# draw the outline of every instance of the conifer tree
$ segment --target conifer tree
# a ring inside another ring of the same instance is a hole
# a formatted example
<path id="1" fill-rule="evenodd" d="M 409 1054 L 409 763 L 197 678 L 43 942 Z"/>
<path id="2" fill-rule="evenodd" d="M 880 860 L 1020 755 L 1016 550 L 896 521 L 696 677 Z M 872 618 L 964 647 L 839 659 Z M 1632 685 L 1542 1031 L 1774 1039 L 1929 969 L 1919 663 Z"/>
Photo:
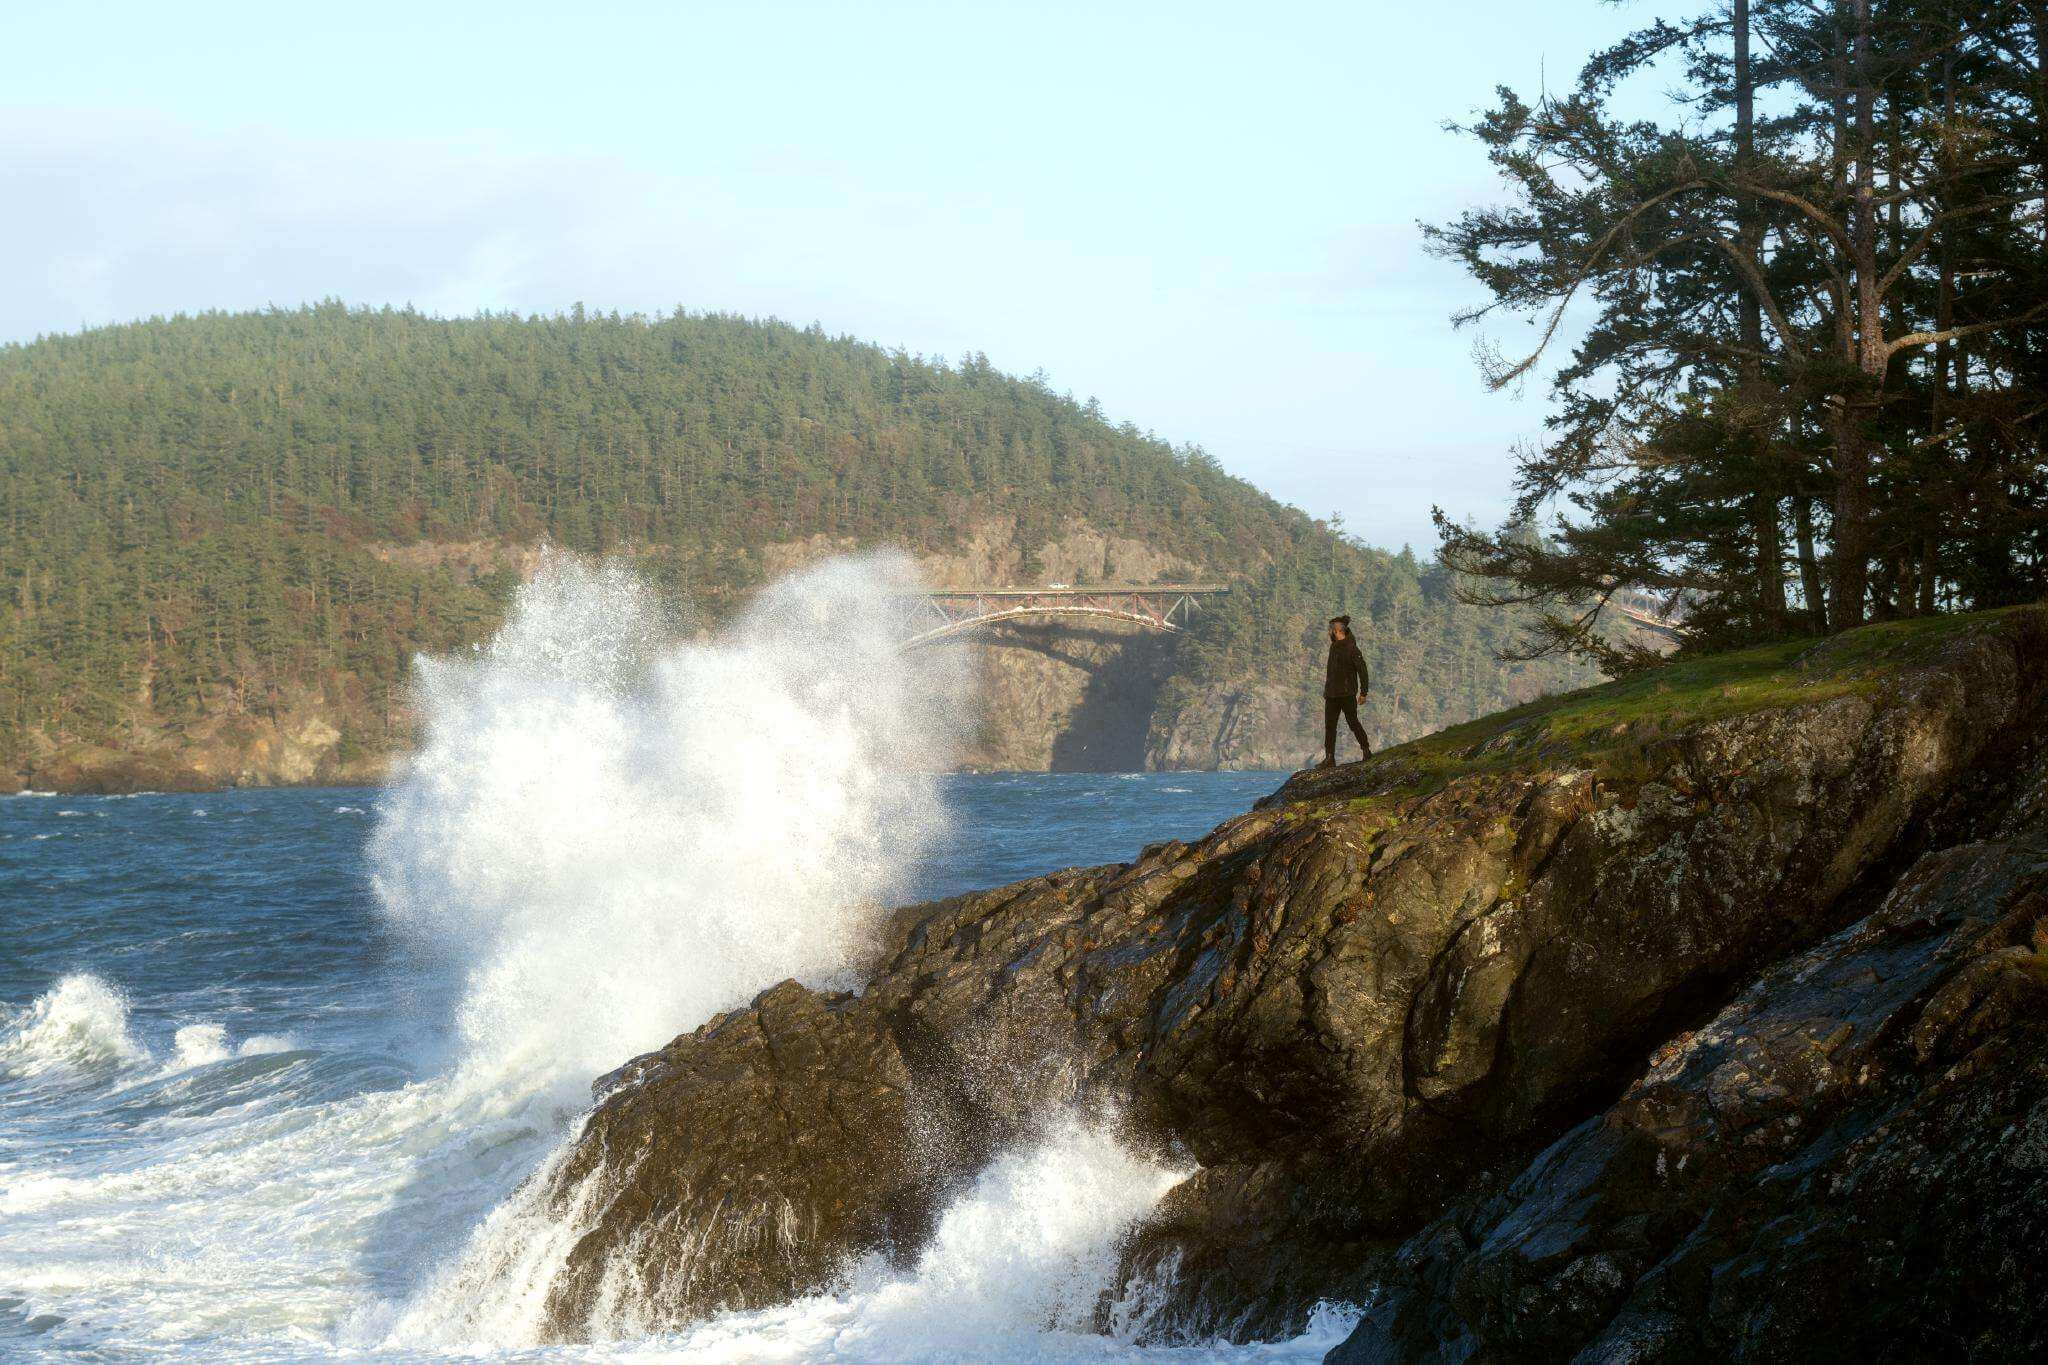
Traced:
<path id="1" fill-rule="evenodd" d="M 1497 533 L 1439 522 L 1446 560 L 1483 581 L 1475 600 L 1539 603 L 1545 612 L 1522 653 L 1586 650 L 1621 668 L 1643 661 L 1606 645 L 1598 631 L 1601 607 L 1618 591 L 1644 588 L 1685 600 L 1695 648 L 1807 629 L 1845 630 L 1875 616 L 1996 603 L 2043 589 L 2038 361 L 2048 323 L 2048 235 L 2044 235 L 2042 25 L 2038 9 L 1983 0 L 1737 0 L 1676 21 L 1658 21 L 1590 61 L 1571 92 L 1528 103 L 1510 91 L 1472 129 L 1508 180 L 1512 200 L 1429 230 L 1434 248 L 1465 265 L 1493 296 L 1465 320 L 1503 311 L 1537 320 L 1539 344 L 1489 366 L 1496 387 L 1530 375 L 1581 307 L 1592 313 L 1583 338 L 1556 373 L 1550 438 L 1517 458 L 1517 524 Z M 1645 74 L 1681 80 L 1682 104 L 1667 121 L 1628 120 L 1616 112 L 1616 86 Z"/>

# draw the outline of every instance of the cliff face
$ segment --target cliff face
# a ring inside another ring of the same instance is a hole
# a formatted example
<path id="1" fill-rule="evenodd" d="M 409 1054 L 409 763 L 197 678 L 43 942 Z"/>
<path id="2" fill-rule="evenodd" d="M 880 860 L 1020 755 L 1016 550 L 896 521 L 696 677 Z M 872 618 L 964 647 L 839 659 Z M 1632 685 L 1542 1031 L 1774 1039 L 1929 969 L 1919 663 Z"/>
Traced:
<path id="1" fill-rule="evenodd" d="M 2042 1258 L 2048 1251 L 2048 828 L 2038 807 L 2048 784 L 2037 781 L 2032 805 L 1988 831 L 1989 837 L 1921 857 L 1866 919 L 1774 967 L 1700 1028 L 1672 1038 L 1612 1108 L 1579 1124 L 1498 1189 L 1466 1195 L 1402 1246 L 1366 1319 L 1332 1360 L 1352 1363 L 1437 1358 L 1724 1359 L 2039 1358 L 2048 1348 Z"/>
<path id="2" fill-rule="evenodd" d="M 1134 771 L 1146 767 L 1145 740 L 1159 687 L 1173 666 L 1175 638 L 1121 622 L 1050 618 L 1001 624 L 931 646 L 968 655 L 979 714 L 959 764 L 972 771 Z M 1198 578 L 1199 567 L 1135 540 L 1105 535 L 1082 523 L 1069 528 L 1068 533 L 1028 553 L 1013 526 L 987 524 L 976 528 L 957 553 L 921 557 L 919 571 L 936 588 L 1047 582 L 1155 582 Z"/>
<path id="3" fill-rule="evenodd" d="M 1011 622 L 931 647 L 967 652 L 977 681 L 978 722 L 959 763 L 967 769 L 986 771 L 1138 771 L 1148 766 L 1145 742 L 1157 692 L 1172 664 L 1174 639 L 1121 621 L 1083 624 L 1048 620 Z"/>
<path id="4" fill-rule="evenodd" d="M 282 785 L 347 785 L 379 782 L 387 767 L 388 755 L 356 753 L 346 744 L 342 726 L 348 724 L 349 708 L 315 693 L 292 696 L 277 709 L 258 714 L 230 705 L 194 720 L 172 724 L 143 711 L 132 715 L 116 744 L 54 743 L 39 732 L 32 733 L 25 763 L 13 776 L 13 789 L 89 792 L 175 791 Z"/>
<path id="5" fill-rule="evenodd" d="M 971 771 L 1290 770 L 1320 751 L 1319 659 L 1306 653 L 1288 679 L 1250 678 L 1230 687 L 1211 689 L 1170 716 L 1159 711 L 1159 691 L 1174 669 L 1179 640 L 1132 624 L 1051 619 L 988 628 L 935 646 L 968 655 L 980 712 L 960 764 Z M 1028 551 L 1014 525 L 987 522 L 973 529 L 957 552 L 920 556 L 919 569 L 935 588 L 997 584 L 1192 581 L 1211 577 L 1202 567 L 1140 541 L 1105 534 L 1080 521 L 1059 537 Z M 1398 687 L 1384 690 L 1364 711 L 1365 722 L 1380 744 L 1410 738 L 1422 730 L 1401 706 Z M 764 551 L 762 569 L 774 575 L 855 547 L 852 543 L 816 537 Z"/>
<path id="6" fill-rule="evenodd" d="M 1155 716 L 1146 737 L 1146 767 L 1157 769 L 1228 770 L 1291 770 L 1320 756 L 1321 722 L 1320 679 L 1313 676 L 1311 659 L 1303 668 L 1301 686 L 1290 687 L 1252 680 L 1241 686 L 1209 692 L 1170 716 Z M 1383 747 L 1388 739 L 1381 716 L 1370 701 L 1361 710 L 1361 721 Z M 1340 732 L 1347 755 L 1355 743 L 1347 733 Z"/>
<path id="7" fill-rule="evenodd" d="M 576 1148 L 536 1194 L 576 1231 L 576 1248 L 550 1289 L 551 1322 L 572 1338 L 624 1284 L 658 1319 L 767 1304 L 827 1286 L 854 1253 L 914 1254 L 946 1194 L 997 1151 L 1075 1103 L 1121 1113 L 1131 1142 L 1199 1166 L 1125 1242 L 1122 1278 L 1150 1306 L 1138 1329 L 1155 1337 L 1288 1333 L 1322 1297 L 1375 1304 L 1344 1352 L 1354 1359 L 1561 1357 L 1598 1341 L 1597 1360 L 1792 1353 L 1826 1326 L 1826 1304 L 1888 1293 L 1901 1305 L 1869 1319 L 1946 1341 L 2042 1332 L 2048 1089 L 2040 1062 L 2048 809 L 2043 710 L 2048 621 L 2038 608 L 1974 620 L 1873 628 L 1794 656 L 1783 648 L 1697 663 L 1476 723 L 1353 767 L 1306 775 L 1193 846 L 1163 844 L 1124 866 L 1073 871 L 892 915 L 857 996 L 784 985 L 609 1077 Z"/>
<path id="8" fill-rule="evenodd" d="M 1177 639 L 1124 623 L 1050 619 L 1006 624 L 932 646 L 968 655 L 979 712 L 958 763 L 968 770 L 1134 771 L 1149 768 L 1288 768 L 1316 747 L 1320 718 L 1304 709 L 1315 661 L 1303 664 L 1300 686 L 1253 685 L 1225 701 L 1226 733 L 1187 743 L 1160 729 L 1155 700 L 1174 663 Z M 199 718 L 170 721 L 138 697 L 115 734 L 97 742 L 77 742 L 34 729 L 12 774 L 0 770 L 0 787 L 81 791 L 169 790 L 380 781 L 394 754 L 346 740 L 366 729 L 364 702 L 340 690 L 300 689 L 257 706 L 227 688 L 215 688 Z M 1105 534 L 1082 522 L 1031 550 L 1013 523 L 992 522 L 975 527 L 952 552 L 918 558 L 925 580 L 940 587 L 1041 582 L 1149 582 L 1202 577 L 1199 567 L 1138 540 Z M 372 546 L 380 561 L 414 570 L 434 570 L 467 585 L 496 575 L 530 578 L 544 558 L 534 546 L 481 542 Z M 750 570 L 770 579 L 858 547 L 853 540 L 815 537 L 763 546 L 744 556 Z"/>

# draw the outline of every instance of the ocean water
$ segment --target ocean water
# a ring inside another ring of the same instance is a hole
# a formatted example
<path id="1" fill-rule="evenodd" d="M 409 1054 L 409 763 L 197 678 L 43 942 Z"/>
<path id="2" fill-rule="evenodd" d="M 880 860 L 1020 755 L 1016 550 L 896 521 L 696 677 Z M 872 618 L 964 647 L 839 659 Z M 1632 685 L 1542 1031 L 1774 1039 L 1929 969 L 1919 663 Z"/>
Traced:
<path id="1" fill-rule="evenodd" d="M 716 638 L 690 638 L 625 574 L 560 565 L 537 580 L 497 641 L 419 670 L 426 738 L 410 767 L 387 789 L 0 798 L 0 1360 L 585 1358 L 741 1360 L 1317 1359 L 1347 1328 L 1347 1310 L 1332 1306 L 1295 1342 L 1142 1348 L 1082 1330 L 1112 1267 L 1117 1237 L 1185 1174 L 1120 1149 L 1103 1114 L 1048 1114 L 1039 1138 L 999 1157 L 948 1211 L 915 1268 L 852 1266 L 836 1291 L 775 1309 L 685 1324 L 645 1321 L 623 1302 L 589 1345 L 542 1346 L 537 1301 L 572 1228 L 545 1226 L 517 1193 L 574 1136 L 592 1076 L 788 976 L 831 985 L 880 907 L 1135 854 L 1145 842 L 1201 834 L 1277 784 L 1274 774 L 943 775 L 936 771 L 960 722 L 960 682 L 944 659 L 905 661 L 869 622 L 904 570 L 887 560 L 829 564 L 771 590 L 750 616 Z"/>

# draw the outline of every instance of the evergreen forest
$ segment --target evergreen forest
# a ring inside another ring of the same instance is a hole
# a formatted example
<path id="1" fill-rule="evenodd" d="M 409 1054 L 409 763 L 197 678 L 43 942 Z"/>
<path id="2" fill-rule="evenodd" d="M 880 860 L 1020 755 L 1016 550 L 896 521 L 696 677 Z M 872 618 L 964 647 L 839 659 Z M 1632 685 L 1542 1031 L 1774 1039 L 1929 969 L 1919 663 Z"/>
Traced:
<path id="1" fill-rule="evenodd" d="M 157 319 L 0 347 L 0 763 L 65 743 L 120 747 L 206 715 L 266 716 L 312 696 L 341 720 L 344 753 L 380 753 L 403 739 L 409 661 L 486 637 L 517 583 L 516 549 L 544 544 L 587 555 L 629 555 L 644 574 L 716 619 L 762 580 L 761 547 L 815 536 L 944 552 L 976 525 L 1013 524 L 1019 545 L 1042 545 L 1075 523 L 1143 541 L 1241 587 L 1198 620 L 1168 692 L 1262 678 L 1311 687 L 1323 616 L 1342 608 L 1359 615 L 1380 672 L 1419 728 L 1449 723 L 1590 675 L 1581 665 L 1502 665 L 1514 621 L 1463 604 L 1440 566 L 1369 549 L 1227 474 L 1200 448 L 1175 446 L 1031 379 L 1000 374 L 977 354 L 950 364 L 782 323 L 703 314 L 437 317 L 329 303 L 295 309 Z"/>

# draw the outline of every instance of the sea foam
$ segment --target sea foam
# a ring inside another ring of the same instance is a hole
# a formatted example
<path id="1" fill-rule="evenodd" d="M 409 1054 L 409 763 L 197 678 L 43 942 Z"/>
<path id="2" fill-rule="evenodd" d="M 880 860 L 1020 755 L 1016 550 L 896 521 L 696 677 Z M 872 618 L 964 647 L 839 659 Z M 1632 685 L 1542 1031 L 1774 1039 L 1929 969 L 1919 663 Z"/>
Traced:
<path id="1" fill-rule="evenodd" d="M 23 1077 L 44 1075 L 54 1071 L 76 1071 L 112 1067 L 147 1059 L 147 1052 L 130 1031 L 128 998 L 116 987 L 91 973 L 77 973 L 60 978 L 54 986 L 0 1027 L 0 1071 Z"/>
<path id="2" fill-rule="evenodd" d="M 392 921 L 458 962 L 466 980 L 457 1019 L 463 1064 L 495 1075 L 590 1077 L 785 978 L 822 979 L 846 964 L 877 906 L 894 897 L 947 824 L 936 783 L 960 726 L 963 689 L 943 653 L 902 654 L 891 626 L 897 594 L 915 585 L 906 559 L 879 556 L 832 561 L 773 584 L 724 632 L 680 642 L 654 595 L 626 569 L 556 558 L 521 592 L 506 626 L 486 648 L 466 656 L 420 661 L 416 680 L 426 739 L 379 807 L 371 848 L 376 888 Z"/>

